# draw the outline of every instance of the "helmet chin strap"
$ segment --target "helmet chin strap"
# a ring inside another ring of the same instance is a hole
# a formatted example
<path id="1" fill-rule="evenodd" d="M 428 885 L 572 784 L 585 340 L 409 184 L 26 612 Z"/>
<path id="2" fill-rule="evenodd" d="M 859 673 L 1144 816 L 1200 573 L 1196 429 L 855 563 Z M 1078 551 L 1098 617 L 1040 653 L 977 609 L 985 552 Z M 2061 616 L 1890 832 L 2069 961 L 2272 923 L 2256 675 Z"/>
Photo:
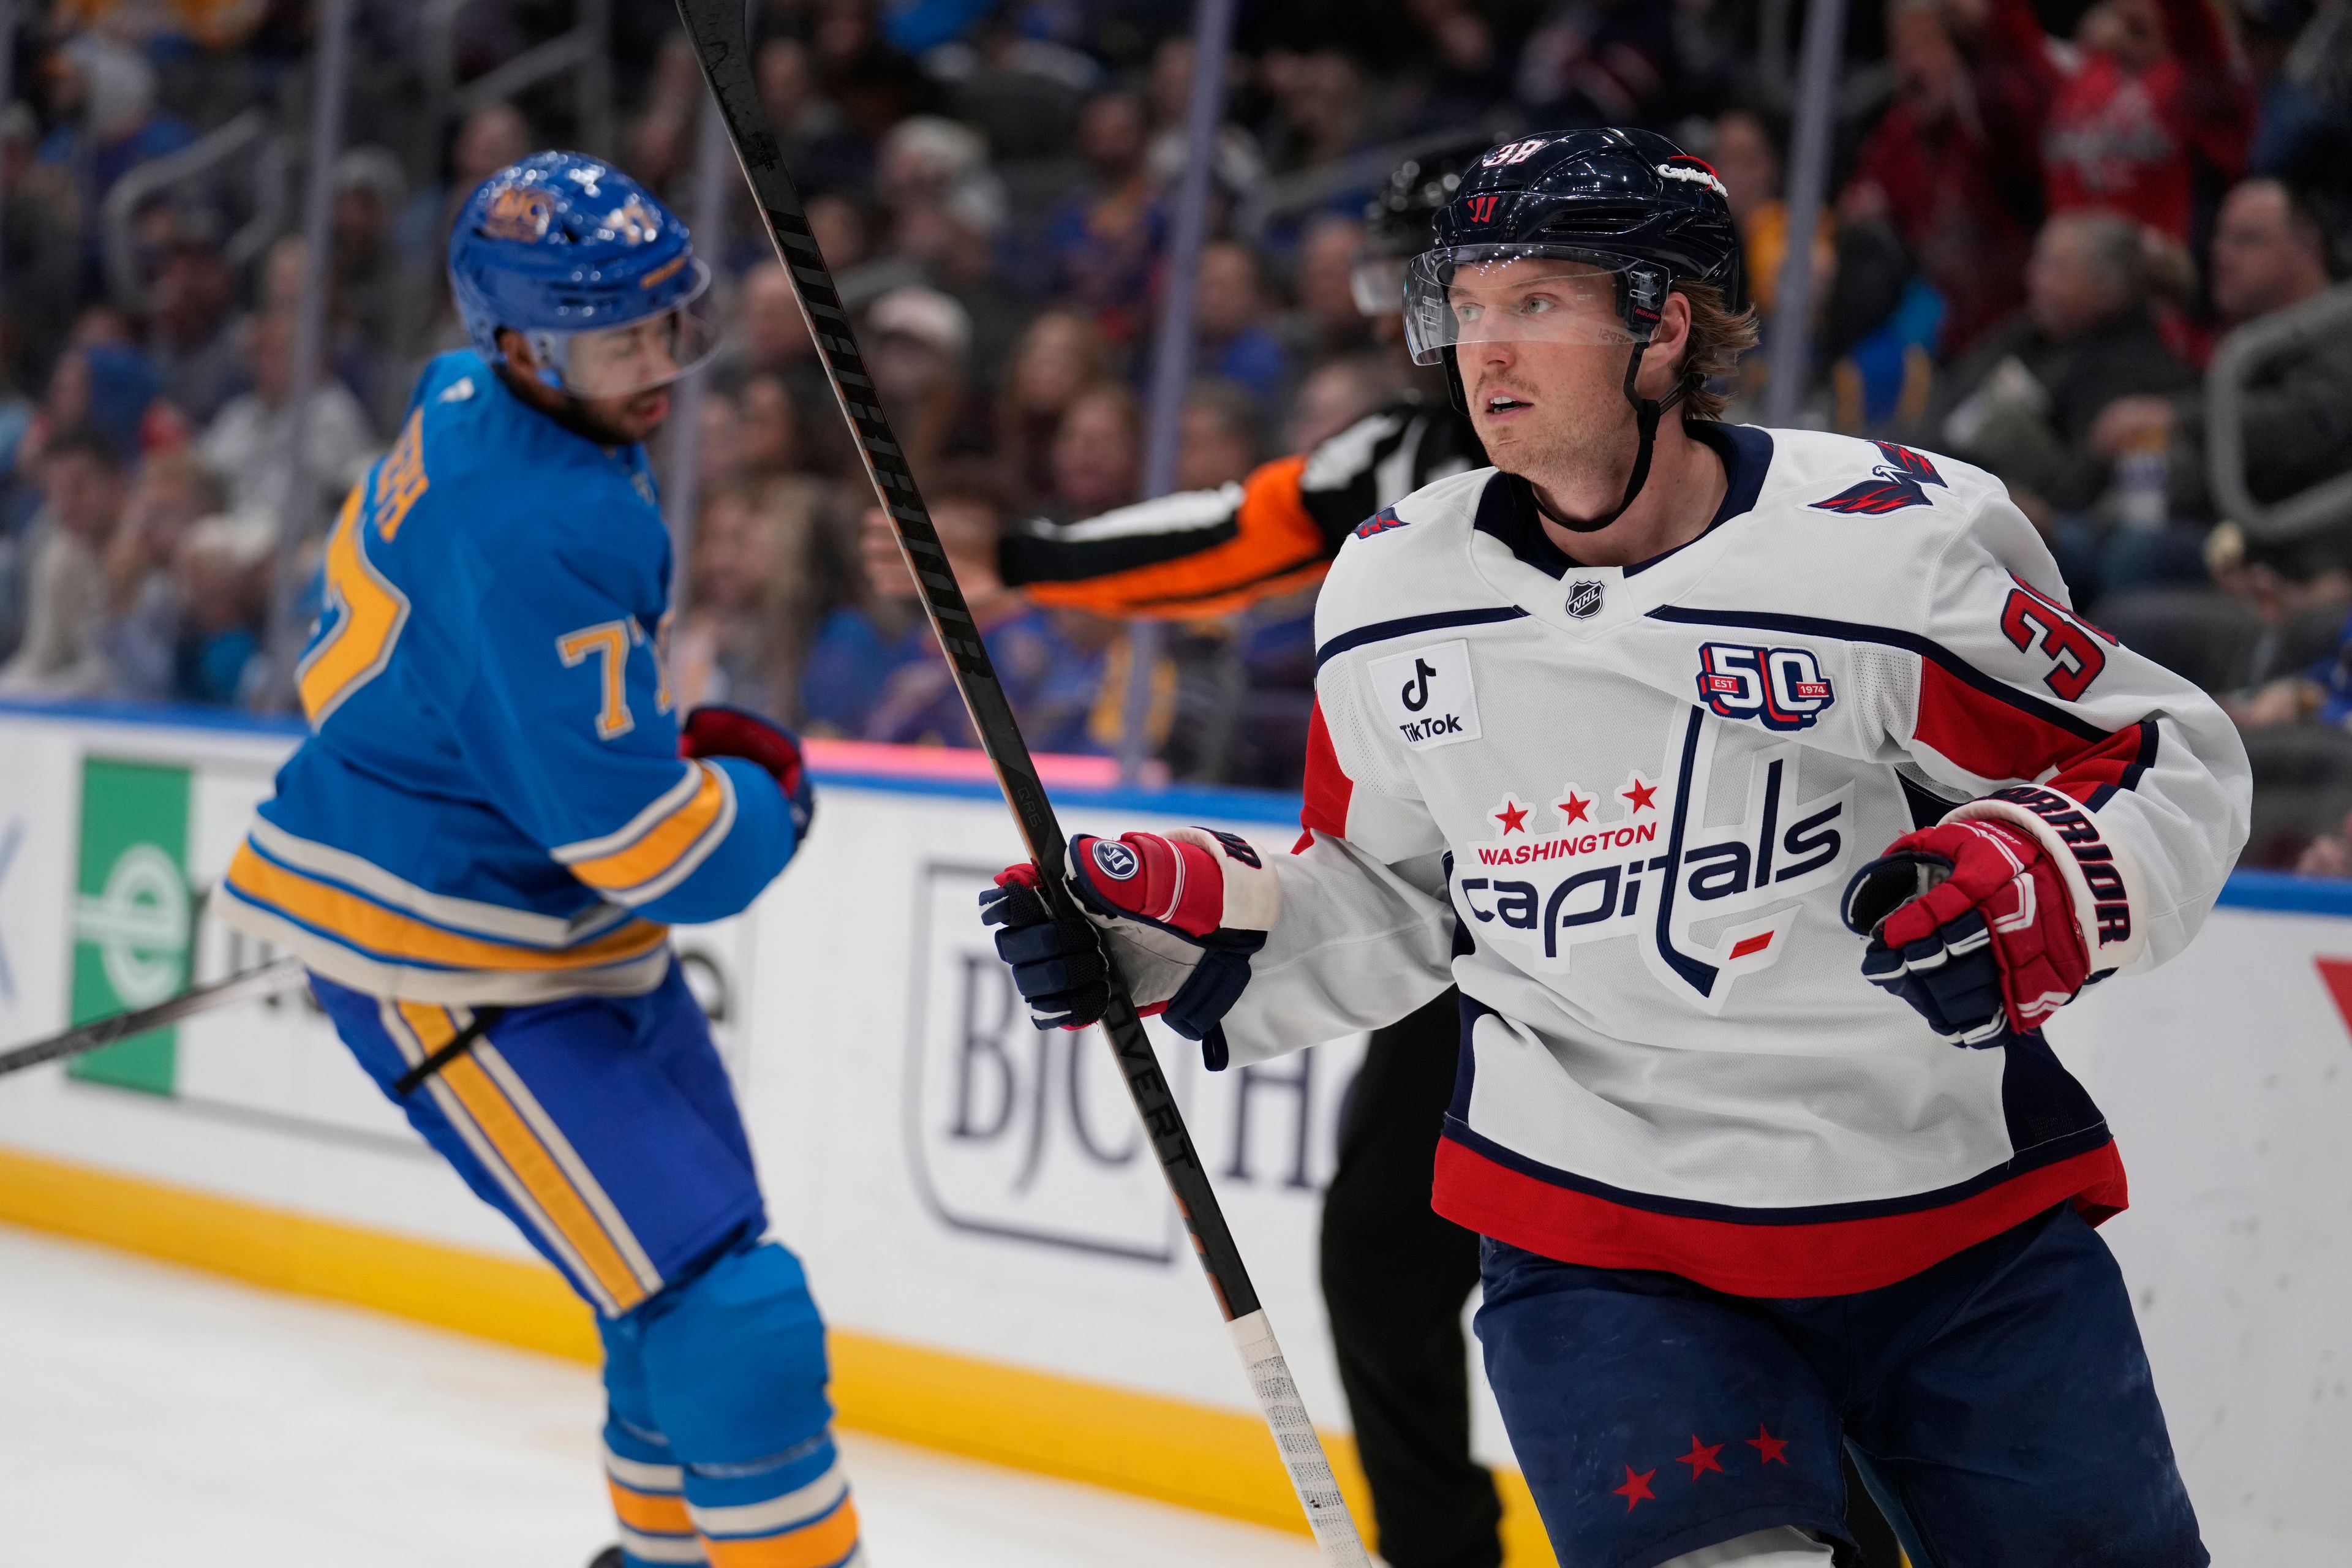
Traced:
<path id="1" fill-rule="evenodd" d="M 1579 519 L 1564 516 L 1545 504 L 1538 490 L 1532 484 L 1528 488 L 1544 519 L 1575 533 L 1593 533 L 1608 528 L 1631 507 L 1643 490 L 1652 468 L 1655 434 L 1662 416 L 1682 400 L 1685 389 L 1680 383 L 1663 399 L 1644 399 L 1638 395 L 1636 382 L 1649 340 L 1645 337 L 1634 341 L 1622 383 L 1623 395 L 1636 412 L 1638 437 L 1637 456 L 1622 496 L 1615 507 L 1591 519 Z"/>

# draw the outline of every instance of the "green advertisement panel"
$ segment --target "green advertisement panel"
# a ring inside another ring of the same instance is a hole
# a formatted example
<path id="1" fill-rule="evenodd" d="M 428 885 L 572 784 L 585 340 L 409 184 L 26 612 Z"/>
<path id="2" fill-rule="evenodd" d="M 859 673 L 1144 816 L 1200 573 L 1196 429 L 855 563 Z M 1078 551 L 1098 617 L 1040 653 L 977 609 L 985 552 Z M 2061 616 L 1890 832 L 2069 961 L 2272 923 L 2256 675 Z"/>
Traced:
<path id="1" fill-rule="evenodd" d="M 187 867 L 191 789 L 189 769 L 89 757 L 84 760 L 70 996 L 71 1022 L 76 1024 L 165 1000 L 187 985 L 194 925 Z M 78 1058 L 68 1068 L 72 1077 L 162 1095 L 173 1093 L 177 1030 L 168 1026 Z"/>

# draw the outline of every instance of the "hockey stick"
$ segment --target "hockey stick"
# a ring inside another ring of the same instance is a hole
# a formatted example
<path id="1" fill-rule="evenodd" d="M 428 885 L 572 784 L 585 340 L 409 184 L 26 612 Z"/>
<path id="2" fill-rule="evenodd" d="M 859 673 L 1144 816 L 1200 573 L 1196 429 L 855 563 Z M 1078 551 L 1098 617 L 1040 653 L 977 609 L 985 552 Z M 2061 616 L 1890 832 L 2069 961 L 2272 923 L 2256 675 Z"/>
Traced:
<path id="1" fill-rule="evenodd" d="M 1080 918 L 1064 879 L 1066 840 L 971 613 L 888 424 L 831 273 L 819 249 L 755 89 L 741 0 L 678 0 L 679 9 L 753 195 L 827 371 L 829 383 L 855 434 L 877 500 L 890 519 L 930 621 L 1041 879 L 1041 890 L 1060 918 Z M 1114 971 L 1103 1025 L 1297 1493 L 1327 1564 L 1370 1568 L 1367 1555 L 1181 1114 L 1127 990 Z"/>
<path id="2" fill-rule="evenodd" d="M 192 988 L 152 1005 L 86 1022 L 50 1037 L 0 1052 L 0 1076 L 51 1061 L 96 1050 L 153 1029 L 233 1004 L 275 995 L 307 984 L 307 973 L 299 959 L 288 958 L 211 984 Z"/>

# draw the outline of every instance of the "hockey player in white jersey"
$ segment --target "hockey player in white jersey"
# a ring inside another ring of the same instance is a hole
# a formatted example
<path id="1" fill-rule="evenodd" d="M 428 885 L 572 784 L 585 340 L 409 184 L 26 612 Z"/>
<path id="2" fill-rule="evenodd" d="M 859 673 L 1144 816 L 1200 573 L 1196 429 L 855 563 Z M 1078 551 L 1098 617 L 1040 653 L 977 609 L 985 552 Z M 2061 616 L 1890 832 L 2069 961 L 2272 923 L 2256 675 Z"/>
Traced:
<path id="1" fill-rule="evenodd" d="M 1464 183 L 1406 284 L 1415 353 L 1448 363 L 1496 467 L 1436 481 L 1366 521 L 1339 554 L 1318 609 L 1318 704 L 1299 846 L 1266 864 L 1242 841 L 1199 830 L 1074 842 L 1072 882 L 1143 1003 L 1223 1064 L 1260 1059 L 1398 1016 L 1454 982 L 1463 993 L 1465 1048 L 1436 1169 L 1434 1207 L 1483 1235 L 1480 1336 L 1490 1381 L 1558 1555 L 1569 1568 L 1792 1568 L 1847 1555 L 1837 1451 L 1848 1445 L 1921 1568 L 2195 1567 L 2206 1562 L 2118 1270 L 2091 1227 L 2126 1204 L 2123 1162 L 2095 1106 L 2050 1050 L 2040 1027 L 2086 984 L 2165 961 L 2192 939 L 2246 835 L 2249 771 L 2230 722 L 2200 692 L 2078 618 L 2038 535 L 1989 474 L 1887 443 L 1718 424 L 1706 385 L 1754 336 L 1738 303 L 1737 240 L 1715 172 L 1654 134 L 1596 130 L 1498 146 Z M 1103 1005 L 1091 931 L 1055 926 L 1021 866 L 984 901 L 1040 1026 L 1084 1025 Z"/>

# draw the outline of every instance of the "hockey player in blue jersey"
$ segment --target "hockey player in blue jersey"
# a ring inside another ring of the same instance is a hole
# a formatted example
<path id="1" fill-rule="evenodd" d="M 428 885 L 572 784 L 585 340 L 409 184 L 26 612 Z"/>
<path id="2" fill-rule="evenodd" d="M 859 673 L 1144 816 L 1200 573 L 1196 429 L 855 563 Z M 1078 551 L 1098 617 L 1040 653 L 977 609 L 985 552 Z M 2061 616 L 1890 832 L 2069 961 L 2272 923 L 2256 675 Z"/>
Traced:
<path id="1" fill-rule="evenodd" d="M 347 500 L 326 548 L 324 610 L 298 672 L 312 733 L 281 772 L 220 889 L 225 919 L 302 958 L 341 1038 L 478 1194 L 504 1212 L 595 1309 L 605 1349 L 607 1473 L 623 1540 L 599 1563 L 835 1568 L 859 1559 L 857 1518 L 830 1436 L 824 1331 L 796 1258 L 772 1239 L 729 1080 L 669 948 L 667 926 L 738 913 L 784 868 L 808 830 L 813 801 L 794 737 L 747 713 L 709 708 L 678 718 L 660 663 L 673 564 L 643 446 L 700 346 L 692 305 L 709 279 L 677 217 L 625 174 L 583 155 L 546 153 L 499 172 L 472 195 L 450 238 L 450 279 L 473 348 L 437 357 L 422 374 L 396 443 Z"/>

